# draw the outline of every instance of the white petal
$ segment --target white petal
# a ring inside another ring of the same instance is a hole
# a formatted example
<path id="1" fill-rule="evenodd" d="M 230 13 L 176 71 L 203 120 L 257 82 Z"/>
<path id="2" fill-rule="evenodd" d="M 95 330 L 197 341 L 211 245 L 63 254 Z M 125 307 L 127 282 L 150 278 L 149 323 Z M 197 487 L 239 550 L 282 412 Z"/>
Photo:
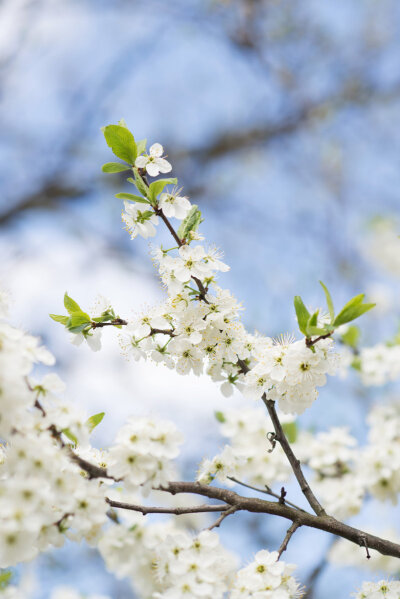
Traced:
<path id="1" fill-rule="evenodd" d="M 150 147 L 150 155 L 154 157 L 161 157 L 163 153 L 163 146 L 157 142 Z"/>
<path id="2" fill-rule="evenodd" d="M 171 171 L 172 169 L 172 167 L 170 163 L 166 160 L 162 158 L 156 158 L 156 160 L 155 161 L 161 173 L 167 173 Z"/>
<path id="3" fill-rule="evenodd" d="M 146 166 L 146 170 L 149 175 L 153 177 L 159 176 L 158 175 L 160 171 L 159 170 L 159 168 L 158 164 L 156 164 L 156 162 L 149 162 Z"/>
<path id="4" fill-rule="evenodd" d="M 145 156 L 138 156 L 135 161 L 135 166 L 139 168 L 144 168 L 148 162 L 148 158 Z"/>

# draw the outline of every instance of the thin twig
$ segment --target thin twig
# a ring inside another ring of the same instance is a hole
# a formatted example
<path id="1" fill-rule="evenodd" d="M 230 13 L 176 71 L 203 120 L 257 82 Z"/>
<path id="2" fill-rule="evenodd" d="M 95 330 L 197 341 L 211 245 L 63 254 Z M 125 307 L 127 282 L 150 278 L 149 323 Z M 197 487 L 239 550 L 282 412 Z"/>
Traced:
<path id="1" fill-rule="evenodd" d="M 333 335 L 333 330 L 332 332 L 325 334 L 321 335 L 313 340 L 310 338 L 306 338 L 305 340 L 306 346 L 310 348 L 311 347 L 321 340 L 331 337 L 332 333 Z"/>
<path id="2" fill-rule="evenodd" d="M 240 509 L 239 507 L 234 505 L 224 511 L 214 523 L 209 527 L 208 526 L 208 530 L 211 530 L 220 526 L 220 525 L 225 518 Z"/>
<path id="3" fill-rule="evenodd" d="M 155 507 L 138 505 L 115 501 L 107 497 L 106 500 L 109 505 L 114 508 L 118 508 L 140 512 L 144 515 L 153 513 L 179 515 L 196 513 L 219 512 L 223 512 L 231 509 L 232 506 L 228 504 L 214 505 L 207 505 L 207 504 L 189 507 Z"/>
<path id="4" fill-rule="evenodd" d="M 278 551 L 278 560 L 279 560 L 282 554 L 286 550 L 291 538 L 296 531 L 301 525 L 296 521 L 294 521 L 287 531 L 287 532 L 283 541 Z"/>
<path id="5" fill-rule="evenodd" d="M 98 328 L 102 328 L 108 326 L 123 326 L 128 325 L 128 323 L 125 319 L 117 318 L 110 321 L 104 322 L 99 322 L 93 321 L 89 324 L 91 324 L 91 328 L 95 329 Z"/>
<path id="6" fill-rule="evenodd" d="M 250 485 L 239 480 L 234 477 L 227 477 L 232 481 L 242 486 L 250 489 L 276 498 L 279 500 L 281 499 L 281 495 L 279 495 L 271 490 L 269 486 L 265 484 L 265 489 L 263 489 Z M 305 511 L 305 510 L 293 503 L 284 498 L 284 503 L 300 511 Z"/>

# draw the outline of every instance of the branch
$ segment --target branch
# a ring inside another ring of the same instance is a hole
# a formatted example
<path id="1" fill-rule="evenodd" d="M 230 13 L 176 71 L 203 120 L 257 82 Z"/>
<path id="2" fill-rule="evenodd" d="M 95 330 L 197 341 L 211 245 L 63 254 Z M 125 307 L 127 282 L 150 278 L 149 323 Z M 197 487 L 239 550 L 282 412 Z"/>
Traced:
<path id="1" fill-rule="evenodd" d="M 298 525 L 318 529 L 348 540 L 359 546 L 365 546 L 365 542 L 370 549 L 374 549 L 382 554 L 400 558 L 400 545 L 352 527 L 325 514 L 321 515 L 315 515 L 307 512 L 303 512 L 286 505 L 258 498 L 249 498 L 241 496 L 230 490 L 210 486 L 194 482 L 171 482 L 158 489 L 172 494 L 191 493 L 222 501 L 236 507 L 236 511 L 247 511 L 253 513 L 263 513 L 278 516 L 297 523 Z"/>
<path id="2" fill-rule="evenodd" d="M 279 495 L 271 490 L 269 486 L 265 485 L 265 489 L 261 489 L 257 487 L 250 485 L 239 480 L 234 477 L 227 477 L 232 481 L 242 486 L 261 493 L 277 498 L 278 500 L 282 500 L 282 495 L 283 494 Z M 284 503 L 300 511 L 306 511 L 301 508 L 295 504 L 289 501 L 284 497 L 283 500 Z"/>
<path id="3" fill-rule="evenodd" d="M 220 516 L 208 529 L 209 530 L 219 527 L 222 522 L 226 517 L 235 512 L 238 511 L 239 507 L 235 506 L 231 506 L 231 507 L 225 510 L 224 511 Z"/>
<path id="4" fill-rule="evenodd" d="M 100 322 L 92 321 L 91 324 L 91 328 L 96 329 L 96 328 L 100 328 L 108 326 L 123 326 L 128 325 L 127 321 L 120 318 L 119 318 L 114 319 L 114 320 L 106 322 Z"/>
<path id="5" fill-rule="evenodd" d="M 266 394 L 264 393 L 261 398 L 266 406 L 274 427 L 275 432 L 272 442 L 273 443 L 272 450 L 276 441 L 279 442 L 283 450 L 286 455 L 301 489 L 313 511 L 320 516 L 325 516 L 326 512 L 313 493 L 301 469 L 300 461 L 296 457 L 285 435 L 275 408 L 275 402 L 271 400 L 268 400 Z M 238 358 L 238 364 L 244 374 L 248 373 L 250 369 L 244 361 Z"/>
<path id="6" fill-rule="evenodd" d="M 345 524 L 326 514 L 314 515 L 278 502 L 267 501 L 259 498 L 249 498 L 241 496 L 234 492 L 226 489 L 201 484 L 197 482 L 171 482 L 166 485 L 162 486 L 157 489 L 174 495 L 184 493 L 194 494 L 213 499 L 219 500 L 233 508 L 230 513 L 241 510 L 253 513 L 264 513 L 279 516 L 297 523 L 298 527 L 305 526 L 321 530 L 346 539 L 358 545 L 377 550 L 381 554 L 400 558 L 400 545 L 365 532 Z M 93 465 L 78 456 L 71 451 L 71 458 L 79 464 L 81 468 L 87 472 L 91 478 L 111 478 L 106 469 Z M 223 505 L 218 509 L 230 510 Z"/>
<path id="7" fill-rule="evenodd" d="M 232 506 L 228 504 L 216 505 L 202 505 L 190 507 L 179 507 L 173 508 L 153 507 L 131 504 L 112 500 L 106 496 L 106 501 L 111 507 L 118 508 L 140 512 L 144 515 L 151 513 L 169 514 L 178 515 L 197 513 L 216 512 L 227 512 L 232 510 Z"/>
<path id="8" fill-rule="evenodd" d="M 275 435 L 274 439 L 279 442 L 286 455 L 302 491 L 313 510 L 319 516 L 324 516 L 327 514 L 317 499 L 311 489 L 302 471 L 300 462 L 296 457 L 286 437 L 278 417 L 275 407 L 275 402 L 266 398 L 265 392 L 262 397 L 262 400 L 266 406 L 275 430 Z"/>
<path id="9" fill-rule="evenodd" d="M 69 453 L 72 460 L 78 464 L 82 470 L 83 470 L 88 474 L 90 479 L 101 478 L 105 478 L 115 480 L 117 483 L 117 479 L 108 474 L 106 468 L 103 468 L 89 462 L 81 457 L 75 453 L 70 448 Z"/>
<path id="10" fill-rule="evenodd" d="M 321 335 L 313 340 L 310 338 L 306 338 L 305 341 L 306 346 L 310 348 L 311 347 L 321 340 L 331 337 L 332 333 L 333 335 L 333 330 L 332 332 L 325 334 Z"/>
<path id="11" fill-rule="evenodd" d="M 296 531 L 301 525 L 296 521 L 294 521 L 287 531 L 287 532 L 283 541 L 278 551 L 278 561 L 284 551 L 286 551 L 286 550 L 291 538 Z"/>

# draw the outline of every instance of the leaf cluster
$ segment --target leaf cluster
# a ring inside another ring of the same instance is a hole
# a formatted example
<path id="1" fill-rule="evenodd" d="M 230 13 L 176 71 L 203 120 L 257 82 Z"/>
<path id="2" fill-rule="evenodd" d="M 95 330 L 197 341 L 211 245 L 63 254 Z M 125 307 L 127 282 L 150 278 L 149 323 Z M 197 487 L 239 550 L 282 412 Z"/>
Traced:
<path id="1" fill-rule="evenodd" d="M 324 283 L 319 281 L 324 291 L 329 315 L 329 321 L 325 324 L 318 323 L 319 309 L 311 315 L 300 296 L 295 296 L 294 303 L 297 318 L 300 331 L 309 339 L 313 336 L 329 336 L 340 326 L 348 323 L 354 320 L 373 308 L 376 304 L 368 303 L 362 303 L 366 294 L 360 294 L 354 297 L 344 305 L 337 315 L 335 313 L 333 301 L 329 291 Z M 358 341 L 357 326 L 347 336 L 346 342 L 351 345 Z"/>

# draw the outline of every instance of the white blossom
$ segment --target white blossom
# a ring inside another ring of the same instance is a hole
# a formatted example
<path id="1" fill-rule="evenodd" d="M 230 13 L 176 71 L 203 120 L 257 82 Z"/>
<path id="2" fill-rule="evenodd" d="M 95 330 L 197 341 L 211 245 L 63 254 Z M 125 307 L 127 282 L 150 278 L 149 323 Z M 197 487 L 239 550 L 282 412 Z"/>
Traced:
<path id="1" fill-rule="evenodd" d="M 157 142 L 150 147 L 150 151 L 148 155 L 146 154 L 138 156 L 135 161 L 135 166 L 141 169 L 145 169 L 150 176 L 155 177 L 162 173 L 167 173 L 171 171 L 172 167 L 170 163 L 164 158 L 162 158 L 164 151 L 162 145 Z"/>

